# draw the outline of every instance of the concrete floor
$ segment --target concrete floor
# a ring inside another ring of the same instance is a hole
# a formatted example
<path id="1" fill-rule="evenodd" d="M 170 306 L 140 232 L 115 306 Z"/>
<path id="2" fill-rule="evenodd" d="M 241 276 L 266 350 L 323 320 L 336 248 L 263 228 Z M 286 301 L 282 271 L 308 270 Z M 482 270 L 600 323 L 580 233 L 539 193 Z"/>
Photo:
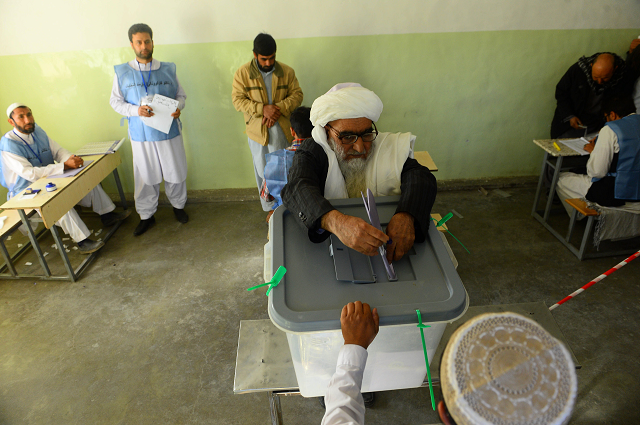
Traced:
<path id="1" fill-rule="evenodd" d="M 267 394 L 234 395 L 232 391 L 239 320 L 268 318 L 265 291 L 248 292 L 244 289 L 262 281 L 262 252 L 267 228 L 258 201 L 193 204 L 186 206 L 192 220 L 186 225 L 179 224 L 168 207 L 159 208 L 156 226 L 140 238 L 131 236 L 138 216 L 128 218 L 78 283 L 42 281 L 0 281 L 0 424 L 269 424 Z M 453 208 L 465 217 L 450 219 L 449 228 L 471 251 L 469 255 L 449 236 L 450 244 L 460 263 L 458 271 L 474 305 L 543 301 L 550 305 L 621 261 L 621 256 L 580 262 L 529 215 L 535 187 L 503 189 L 513 195 L 506 199 L 491 191 L 487 197 L 476 191 L 440 192 L 433 211 L 444 215 Z M 571 424 L 631 424 L 640 422 L 640 347 L 637 343 L 640 319 L 640 263 L 638 259 L 552 313 L 581 364 L 578 400 Z M 439 422 L 430 407 L 428 388 L 379 393 L 376 406 L 367 411 L 367 424 L 429 424 Z M 294 396 L 281 399 L 286 424 L 320 424 L 323 413 L 316 400 Z M 46 235 L 40 245 L 51 246 L 51 235 Z M 86 220 L 99 227 L 94 216 Z"/>

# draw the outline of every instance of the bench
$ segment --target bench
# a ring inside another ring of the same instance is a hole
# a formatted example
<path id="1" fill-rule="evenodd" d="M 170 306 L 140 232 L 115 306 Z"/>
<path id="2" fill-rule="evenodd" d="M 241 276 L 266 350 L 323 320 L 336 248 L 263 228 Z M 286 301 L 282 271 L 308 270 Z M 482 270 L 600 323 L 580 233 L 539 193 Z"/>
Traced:
<path id="1" fill-rule="evenodd" d="M 581 199 L 566 199 L 565 201 L 573 210 L 570 219 L 568 231 L 564 240 L 561 240 L 566 247 L 580 260 L 599 257 L 621 255 L 634 252 L 629 250 L 586 253 L 588 242 L 592 235 L 595 222 L 600 216 L 599 212 L 588 207 L 587 203 Z M 578 249 L 570 242 L 577 219 L 579 213 L 587 217 L 587 223 Z"/>

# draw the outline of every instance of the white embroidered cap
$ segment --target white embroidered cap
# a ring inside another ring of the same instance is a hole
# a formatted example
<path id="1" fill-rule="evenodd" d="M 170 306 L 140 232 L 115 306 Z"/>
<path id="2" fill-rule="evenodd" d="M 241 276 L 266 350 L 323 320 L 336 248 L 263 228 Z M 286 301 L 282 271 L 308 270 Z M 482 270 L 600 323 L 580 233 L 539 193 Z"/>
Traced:
<path id="1" fill-rule="evenodd" d="M 443 354 L 440 377 L 442 390 L 447 409 L 458 425 L 471 425 L 566 424 L 571 417 L 577 392 L 577 380 L 574 363 L 567 348 L 532 319 L 513 313 L 508 312 L 496 314 L 484 314 L 471 319 L 454 332 Z"/>
<path id="2" fill-rule="evenodd" d="M 17 108 L 23 107 L 27 107 L 25 104 L 21 103 L 13 103 L 8 107 L 6 112 L 9 119 L 10 117 L 11 119 L 11 113 Z"/>

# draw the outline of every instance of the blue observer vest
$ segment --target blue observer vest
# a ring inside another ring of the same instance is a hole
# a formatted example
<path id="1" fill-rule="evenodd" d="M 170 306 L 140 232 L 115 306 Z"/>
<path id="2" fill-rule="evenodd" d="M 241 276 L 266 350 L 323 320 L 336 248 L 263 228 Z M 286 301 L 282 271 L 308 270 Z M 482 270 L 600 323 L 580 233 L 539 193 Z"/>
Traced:
<path id="1" fill-rule="evenodd" d="M 140 105 L 140 100 L 147 95 L 142 76 L 139 70 L 131 68 L 128 63 L 125 63 L 114 67 L 118 80 L 121 92 L 126 102 L 136 105 Z M 174 63 L 166 62 L 160 62 L 160 68 L 156 70 L 151 71 L 149 81 L 147 81 L 147 90 L 149 95 L 159 94 L 170 98 L 175 99 L 178 91 L 178 84 L 176 76 L 176 67 Z M 153 128 L 146 126 L 138 116 L 132 116 L 127 118 L 129 123 L 129 130 L 131 141 L 158 141 L 172 139 L 180 134 L 178 122 L 174 119 L 168 135 Z M 149 71 L 144 71 L 145 77 L 149 75 Z"/>
<path id="2" fill-rule="evenodd" d="M 615 176 L 615 198 L 623 200 L 631 200 L 635 201 L 640 200 L 640 115 L 634 114 L 618 120 L 606 123 L 616 134 L 618 139 L 619 149 L 618 159 Z"/>
<path id="3" fill-rule="evenodd" d="M 4 136 L 0 139 L 0 151 L 12 153 L 24 157 L 35 167 L 39 167 L 54 164 L 54 160 L 49 143 L 49 139 L 46 133 L 36 123 L 34 132 L 32 134 L 35 144 L 30 147 L 39 155 L 40 159 L 35 155 L 30 148 L 26 146 L 24 142 L 20 140 L 16 141 Z M 19 176 L 17 180 L 13 185 L 8 186 L 4 178 L 4 174 L 0 171 L 0 183 L 9 190 L 7 200 L 19 193 L 30 185 L 31 182 Z"/>

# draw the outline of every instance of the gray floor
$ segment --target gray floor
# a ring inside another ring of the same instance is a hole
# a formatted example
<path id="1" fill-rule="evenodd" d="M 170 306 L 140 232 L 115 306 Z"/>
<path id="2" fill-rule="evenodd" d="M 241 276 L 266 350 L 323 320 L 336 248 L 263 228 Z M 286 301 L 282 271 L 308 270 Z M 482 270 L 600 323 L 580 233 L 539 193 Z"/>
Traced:
<path id="1" fill-rule="evenodd" d="M 269 424 L 267 395 L 234 395 L 232 391 L 239 320 L 268 318 L 264 291 L 249 293 L 244 289 L 262 281 L 262 252 L 267 230 L 258 201 L 187 205 L 191 220 L 186 226 L 176 222 L 170 208 L 164 207 L 157 212 L 157 225 L 140 238 L 131 236 L 138 217 L 132 214 L 78 283 L 39 281 L 0 281 L 0 424 Z M 530 216 L 534 187 L 503 189 L 513 195 L 507 199 L 492 191 L 486 197 L 476 191 L 443 192 L 438 195 L 434 211 L 444 215 L 453 208 L 465 217 L 449 220 L 450 230 L 472 251 L 469 255 L 449 236 L 450 243 L 460 263 L 458 271 L 474 305 L 543 301 L 550 305 L 618 263 L 625 257 L 613 257 L 580 262 Z M 637 343 L 640 306 L 640 260 L 635 261 L 552 313 L 583 367 L 578 372 L 580 390 L 572 424 L 640 423 L 640 349 Z M 376 406 L 367 411 L 367 424 L 429 424 L 439 422 L 430 407 L 428 388 L 379 393 Z M 323 413 L 316 400 L 297 397 L 281 398 L 286 424 L 319 424 Z M 60 271 L 56 252 L 51 253 L 52 268 Z M 44 248 L 53 244 L 49 234 L 41 241 Z M 38 262 L 28 255 L 19 262 L 22 270 L 26 261 Z M 91 217 L 86 220 L 97 230 L 100 222 Z M 20 236 L 16 235 L 8 244 L 13 251 Z"/>

